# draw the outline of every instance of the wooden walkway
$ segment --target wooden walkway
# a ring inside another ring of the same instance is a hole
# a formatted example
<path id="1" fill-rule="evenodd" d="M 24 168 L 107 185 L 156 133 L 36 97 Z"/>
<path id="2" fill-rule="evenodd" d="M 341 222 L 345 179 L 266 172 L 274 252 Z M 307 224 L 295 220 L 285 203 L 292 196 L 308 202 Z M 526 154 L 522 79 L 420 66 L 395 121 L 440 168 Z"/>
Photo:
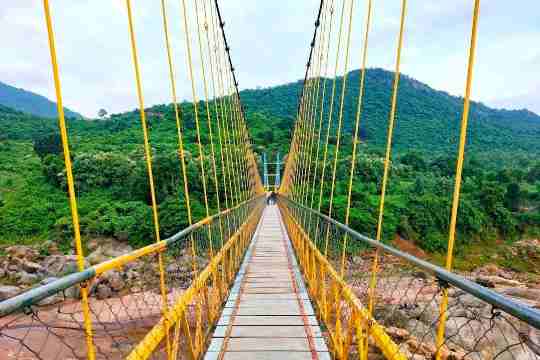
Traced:
<path id="1" fill-rule="evenodd" d="M 288 237 L 277 206 L 269 204 L 264 211 L 256 233 L 253 238 L 215 331 L 205 359 L 209 360 L 220 359 L 230 360 L 245 359 L 289 359 L 293 360 L 314 359 L 330 359 L 330 357 L 302 278 Z"/>

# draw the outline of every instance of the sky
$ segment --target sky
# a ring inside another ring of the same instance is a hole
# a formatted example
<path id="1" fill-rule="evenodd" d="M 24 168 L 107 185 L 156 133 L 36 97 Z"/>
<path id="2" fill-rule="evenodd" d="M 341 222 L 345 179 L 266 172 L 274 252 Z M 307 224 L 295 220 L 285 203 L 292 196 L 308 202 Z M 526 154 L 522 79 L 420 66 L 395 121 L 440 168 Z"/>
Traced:
<path id="1" fill-rule="evenodd" d="M 94 118 L 101 107 L 112 113 L 135 109 L 137 101 L 125 5 L 123 0 L 50 0 L 58 53 L 65 107 Z M 272 86 L 295 81 L 303 77 L 318 4 L 318 0 L 226 0 L 219 0 L 240 89 Z M 506 0 L 482 0 L 478 33 L 478 45 L 472 92 L 473 99 L 494 107 L 517 109 L 527 108 L 540 114 L 540 23 L 538 19 L 540 4 L 537 0 L 510 2 Z M 473 0 L 431 1 L 408 0 L 401 71 L 437 89 L 456 95 L 464 94 L 467 57 L 472 15 Z M 41 94 L 55 100 L 42 1 L 34 0 L 7 1 L 0 8 L 0 81 Z M 160 0 L 132 0 L 135 28 L 140 58 L 145 106 L 171 102 L 166 55 L 164 47 Z M 374 0 L 367 66 L 393 70 L 401 0 Z M 185 44 L 180 0 L 167 0 L 172 44 L 179 98 L 188 101 L 193 98 L 187 72 Z M 354 1 L 349 70 L 360 68 L 362 35 L 366 14 L 366 1 Z M 196 60 L 197 96 L 202 98 L 199 64 Z M 334 73 L 332 58 L 328 76 L 345 72 L 343 61 Z M 191 16 L 192 41 L 195 30 Z M 189 8 L 193 7 L 193 0 L 186 0 Z"/>

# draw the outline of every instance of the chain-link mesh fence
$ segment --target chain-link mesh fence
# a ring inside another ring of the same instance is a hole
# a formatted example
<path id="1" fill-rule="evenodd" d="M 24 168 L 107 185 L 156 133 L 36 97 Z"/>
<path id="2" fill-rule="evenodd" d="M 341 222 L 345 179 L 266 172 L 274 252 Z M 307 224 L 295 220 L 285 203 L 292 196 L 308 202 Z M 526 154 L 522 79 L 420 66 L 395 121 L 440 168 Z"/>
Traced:
<path id="1" fill-rule="evenodd" d="M 144 359 L 148 358 L 165 359 L 168 352 L 177 352 L 177 359 L 197 357 L 204 351 L 208 333 L 218 317 L 244 252 L 257 224 L 265 198 L 259 197 L 203 221 L 179 233 L 161 244 L 138 250 L 133 253 L 90 268 L 83 272 L 73 274 L 0 303 L 0 353 L 8 359 L 89 359 L 87 341 L 91 340 L 96 359 Z M 86 286 L 89 294 L 89 308 L 92 336 L 88 337 L 84 320 L 83 303 L 80 298 L 80 285 Z M 162 332 L 151 350 L 140 346 L 141 342 L 148 341 L 149 333 L 156 333 L 155 328 L 165 321 L 170 328 Z M 163 278 L 160 272 L 160 261 L 164 269 Z"/>
<path id="2" fill-rule="evenodd" d="M 361 358 L 460 359 L 540 359 L 540 311 L 531 307 L 527 303 L 515 301 L 460 276 L 367 238 L 336 222 L 314 211 L 303 207 L 281 196 L 280 205 L 304 272 L 312 298 L 317 306 L 319 315 L 327 328 L 327 340 L 337 358 Z M 447 312 L 441 312 L 441 303 L 445 301 L 445 291 L 448 299 Z M 439 326 L 444 315 L 445 326 Z"/>

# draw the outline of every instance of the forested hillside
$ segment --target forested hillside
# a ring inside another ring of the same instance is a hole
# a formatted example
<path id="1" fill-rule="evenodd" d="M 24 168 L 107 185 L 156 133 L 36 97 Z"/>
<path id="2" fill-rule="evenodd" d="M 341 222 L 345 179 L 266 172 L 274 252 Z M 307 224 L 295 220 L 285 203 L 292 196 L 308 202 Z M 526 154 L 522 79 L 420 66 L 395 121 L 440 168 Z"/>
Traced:
<path id="1" fill-rule="evenodd" d="M 494 243 L 510 246 L 518 239 L 538 236 L 540 231 L 540 148 L 537 140 L 540 135 L 539 117 L 527 111 L 498 111 L 474 103 L 458 228 L 458 255 L 463 259 L 475 248 L 483 259 L 495 250 Z M 462 101 L 404 76 L 401 84 L 395 148 L 385 215 L 384 241 L 392 241 L 397 234 L 432 254 L 445 249 L 454 172 L 457 126 L 461 113 Z M 153 242 L 151 216 L 138 110 L 114 115 L 96 122 L 69 118 L 68 123 L 83 235 L 87 238 L 116 238 L 137 246 Z M 37 117 L 0 106 L 0 242 L 2 246 L 17 243 L 39 244 L 49 239 L 66 250 L 71 248 L 71 223 L 65 192 L 65 174 L 55 119 Z M 382 150 L 385 137 L 392 73 L 377 69 L 368 71 L 365 112 L 353 197 L 351 226 L 362 233 L 374 235 L 382 171 Z M 159 105 L 146 109 L 152 146 L 162 237 L 169 236 L 187 225 L 177 150 L 177 140 L 173 106 Z M 300 87 L 300 82 L 267 89 L 241 91 L 256 153 L 287 153 Z M 204 216 L 192 103 L 181 103 L 192 203 L 196 219 Z M 351 133 L 344 133 L 338 166 L 335 215 L 338 220 L 344 217 L 346 185 L 351 151 Z M 358 72 L 352 72 L 349 78 L 344 128 L 351 129 L 358 88 Z M 530 270 L 540 259 L 517 257 L 508 252 L 497 261 L 508 267 Z M 202 140 L 206 147 L 205 160 L 209 170 L 210 164 L 206 119 L 202 117 Z M 330 177 L 325 182 L 322 210 L 326 212 Z M 335 134 L 330 141 L 329 161 L 334 160 Z M 210 186 L 211 207 L 215 210 L 214 189 Z M 204 104 L 200 103 L 200 114 L 205 114 Z M 212 118 L 214 135 L 218 130 Z"/>
<path id="2" fill-rule="evenodd" d="M 455 149 L 456 140 L 463 103 L 462 99 L 434 89 L 405 75 L 401 76 L 398 100 L 398 114 L 396 124 L 394 146 L 397 151 L 406 151 L 411 150 L 444 152 Z M 526 110 L 495 110 L 481 104 L 472 102 L 469 129 L 469 149 L 476 151 L 502 152 L 511 151 L 531 151 L 540 152 L 540 116 Z M 361 129 L 362 138 L 374 146 L 384 146 L 393 78 L 393 73 L 380 69 L 368 69 L 366 76 L 366 86 Z M 265 89 L 241 91 L 241 96 L 247 109 L 282 118 L 291 122 L 297 109 L 298 99 L 302 85 L 301 81 Z M 348 78 L 344 111 L 344 129 L 351 132 L 356 111 L 356 100 L 359 90 L 360 70 L 350 71 Z M 326 108 L 328 108 L 332 83 L 332 79 L 327 79 L 327 87 Z M 336 98 L 341 93 L 342 77 L 336 81 Z M 334 120 L 339 109 L 336 105 Z"/>
<path id="3" fill-rule="evenodd" d="M 11 86 L 0 81 L 0 105 L 1 105 L 25 112 L 33 115 L 52 118 L 57 116 L 57 109 L 56 104 L 45 97 L 29 91 Z M 69 117 L 76 117 L 81 118 L 81 115 L 66 108 L 64 108 L 65 115 Z"/>

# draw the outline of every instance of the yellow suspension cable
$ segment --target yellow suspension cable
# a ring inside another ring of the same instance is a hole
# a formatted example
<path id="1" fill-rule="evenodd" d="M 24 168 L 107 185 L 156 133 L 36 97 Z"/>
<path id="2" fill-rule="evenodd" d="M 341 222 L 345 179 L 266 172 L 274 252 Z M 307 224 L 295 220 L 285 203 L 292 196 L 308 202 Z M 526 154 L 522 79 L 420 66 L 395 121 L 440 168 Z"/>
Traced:
<path id="1" fill-rule="evenodd" d="M 130 40 L 136 84 L 140 113 L 141 123 L 143 134 L 145 157 L 147 168 L 147 173 L 149 182 L 155 233 L 156 242 L 160 242 L 159 220 L 152 167 L 152 161 L 149 140 L 142 88 L 142 82 L 139 67 L 138 56 L 135 37 L 131 6 L 131 0 L 126 0 Z M 160 272 L 160 287 L 162 299 L 162 311 L 164 315 L 168 312 L 168 308 L 167 291 L 165 283 L 164 264 L 161 252 L 158 256 L 158 261 Z M 166 341 L 167 357 L 171 358 L 171 346 L 169 333 L 167 334 Z"/>
<path id="2" fill-rule="evenodd" d="M 48 0 L 43 1 L 46 26 L 47 30 L 52 69 L 57 103 L 58 122 L 63 151 L 67 182 L 70 207 L 74 233 L 74 239 L 77 257 L 77 263 L 79 271 L 83 271 L 85 267 L 84 262 L 84 255 L 81 238 L 79 217 L 74 182 L 68 136 L 65 121 L 63 102 L 58 64 L 50 8 Z M 88 290 L 87 283 L 83 283 L 80 287 L 84 326 L 87 350 L 87 358 L 90 360 L 95 360 L 95 350 L 93 340 L 93 333 L 88 296 Z"/>
<path id="3" fill-rule="evenodd" d="M 449 272 L 452 268 L 453 253 L 459 204 L 465 148 L 467 132 L 471 92 L 477 39 L 477 33 L 480 4 L 480 0 L 475 0 L 474 7 L 468 60 L 466 86 L 460 132 L 460 137 L 456 167 L 456 172 L 449 230 L 448 245 L 446 261 L 446 268 Z M 443 295 L 440 307 L 440 311 L 439 324 L 437 334 L 437 347 L 436 360 L 442 359 L 442 347 L 444 340 L 445 327 L 447 318 L 448 296 L 448 289 L 443 287 Z"/>
<path id="4" fill-rule="evenodd" d="M 230 178 L 230 173 L 228 159 L 227 148 L 224 135 L 225 134 L 223 126 L 225 114 L 224 105 L 224 94 L 221 71 L 222 62 L 218 36 L 217 31 L 218 26 L 216 24 L 217 18 L 214 7 L 210 7 L 210 21 L 212 32 L 214 56 L 215 60 L 216 81 L 217 83 L 218 98 L 215 104 L 216 111 L 218 111 L 217 116 L 218 134 L 220 149 L 220 153 L 222 168 L 222 174 L 224 186 L 225 200 L 226 207 L 228 208 L 232 207 L 233 202 L 232 193 L 233 193 L 232 184 Z"/>
<path id="5" fill-rule="evenodd" d="M 357 146 L 359 134 L 359 130 L 365 87 L 365 81 L 367 57 L 368 44 L 370 24 L 371 24 L 372 0 L 367 0 L 367 11 L 363 43 L 361 66 L 361 73 L 355 123 L 355 129 L 353 139 L 351 164 L 350 169 L 348 189 L 347 202 L 345 217 L 345 225 L 349 225 L 350 210 L 351 204 L 352 188 L 356 164 Z M 341 263 L 341 277 L 344 273 L 345 261 L 345 254 L 347 243 L 347 236 L 344 240 Z"/>
<path id="6" fill-rule="evenodd" d="M 403 41 L 404 25 L 406 10 L 407 0 L 402 0 L 400 24 L 396 58 L 395 73 L 390 115 L 389 116 L 386 151 L 384 165 L 382 184 L 379 208 L 379 212 L 376 237 L 377 242 L 381 240 L 383 219 L 385 198 L 390 161 L 395 115 L 397 104 L 397 99 L 400 71 L 401 53 Z M 373 312 L 376 283 L 376 275 L 378 268 L 378 262 L 379 254 L 376 250 L 373 262 L 370 284 L 369 297 L 369 304 L 368 309 L 370 316 Z"/>
<path id="7" fill-rule="evenodd" d="M 188 222 L 190 226 L 193 223 L 191 209 L 189 189 L 186 164 L 185 161 L 185 154 L 181 121 L 180 116 L 180 111 L 177 100 L 175 74 L 170 44 L 167 15 L 166 11 L 165 0 L 161 0 L 164 33 L 169 70 L 169 74 L 171 85 L 171 92 L 173 107 L 174 108 L 176 124 L 178 140 L 178 150 L 181 166 L 181 173 L 184 184 L 184 195 L 186 203 L 186 209 L 188 217 Z"/>
<path id="8" fill-rule="evenodd" d="M 221 162 L 222 180 L 223 184 L 225 204 L 226 208 L 228 208 L 228 198 L 226 182 L 222 143 L 220 134 L 221 132 L 221 125 L 219 119 L 220 116 L 218 107 L 219 101 L 216 86 L 215 71 L 214 56 L 213 56 L 215 44 L 213 37 L 214 31 L 214 24 L 212 19 L 208 20 L 207 10 L 205 1 L 203 1 L 203 8 L 205 20 L 205 29 L 208 51 L 209 49 L 210 69 L 213 97 L 214 113 L 218 130 L 219 152 L 220 152 Z M 212 13 L 212 6 L 210 10 Z"/>
<path id="9" fill-rule="evenodd" d="M 347 39 L 346 43 L 345 52 L 344 73 L 342 81 L 341 96 L 339 112 L 337 134 L 336 146 L 333 167 L 331 187 L 330 197 L 329 212 L 328 210 L 329 217 L 332 217 L 333 203 L 335 188 L 335 183 L 338 160 L 339 160 L 339 152 L 340 148 L 341 134 L 343 119 L 343 111 L 345 99 L 347 81 L 348 77 L 348 68 L 350 48 L 351 37 L 353 20 L 353 10 L 354 0 L 351 0 L 349 11 L 349 21 Z"/>
<path id="10" fill-rule="evenodd" d="M 201 140 L 200 129 L 198 106 L 199 101 L 197 95 L 195 87 L 195 82 L 193 70 L 193 63 L 191 49 L 191 43 L 190 34 L 187 16 L 187 11 L 186 0 L 182 0 L 183 18 L 185 38 L 187 57 L 188 69 L 191 81 L 191 86 L 193 101 L 193 105 L 197 139 L 197 144 L 199 155 L 199 159 L 203 192 L 205 208 L 207 217 L 210 215 L 208 198 L 207 193 L 206 175 L 204 161 L 204 153 Z"/>
<path id="11" fill-rule="evenodd" d="M 325 6 L 322 13 L 322 24 L 317 51 L 317 66 L 315 72 L 316 79 L 315 92 L 315 98 L 312 104 L 310 115 L 311 123 L 310 127 L 312 130 L 310 147 L 309 148 L 309 159 L 306 185 L 304 204 L 308 207 L 309 193 L 313 194 L 313 190 L 311 183 L 312 173 L 314 173 L 317 165 L 315 162 L 313 151 L 315 142 L 315 138 L 317 118 L 317 112 L 320 96 L 320 80 L 323 57 L 323 51 L 325 39 L 324 37 L 327 17 L 326 14 L 326 6 Z M 313 171 L 311 168 L 313 164 Z M 326 5 L 326 3 L 322 4 Z"/>
<path id="12" fill-rule="evenodd" d="M 317 144 L 317 155 L 315 164 L 316 164 L 313 178 L 312 187 L 313 187 L 312 191 L 311 202 L 310 207 L 313 208 L 315 196 L 315 186 L 319 165 L 320 145 L 321 135 L 323 127 L 324 109 L 325 100 L 326 94 L 326 86 L 327 82 L 329 57 L 332 31 L 334 10 L 333 9 L 334 0 L 332 0 L 328 9 L 330 17 L 328 28 L 328 32 L 326 38 L 327 41 L 326 46 L 324 65 L 324 76 L 319 115 L 318 137 Z M 319 211 L 320 209 L 320 203 L 319 205 Z"/>
<path id="13" fill-rule="evenodd" d="M 214 185 L 216 193 L 216 200 L 217 210 L 218 214 L 221 210 L 221 207 L 219 193 L 219 186 L 217 176 L 217 171 L 215 159 L 215 151 L 213 137 L 213 132 L 212 128 L 210 110 L 208 90 L 205 67 L 204 55 L 202 41 L 200 26 L 198 0 L 194 1 L 195 6 L 195 10 L 197 29 L 197 34 L 199 49 L 201 65 L 201 69 L 203 81 L 203 85 L 205 100 L 205 105 L 207 117 L 207 123 L 209 131 L 209 136 L 211 152 L 211 162 L 213 175 Z M 207 30 L 207 24 L 206 27 Z"/>
<path id="14" fill-rule="evenodd" d="M 328 147 L 332 122 L 335 94 L 339 61 L 339 57 L 341 45 L 341 41 L 343 24 L 345 8 L 345 0 L 343 1 L 340 18 L 340 22 L 338 34 L 338 41 L 336 51 L 336 58 L 334 72 L 334 76 L 331 95 L 331 100 L 328 112 L 327 125 L 327 129 L 326 138 L 323 156 L 323 161 L 320 180 L 319 198 L 318 211 L 321 211 L 324 184 L 326 164 L 328 153 Z M 326 256 L 326 250 L 325 253 Z"/>

